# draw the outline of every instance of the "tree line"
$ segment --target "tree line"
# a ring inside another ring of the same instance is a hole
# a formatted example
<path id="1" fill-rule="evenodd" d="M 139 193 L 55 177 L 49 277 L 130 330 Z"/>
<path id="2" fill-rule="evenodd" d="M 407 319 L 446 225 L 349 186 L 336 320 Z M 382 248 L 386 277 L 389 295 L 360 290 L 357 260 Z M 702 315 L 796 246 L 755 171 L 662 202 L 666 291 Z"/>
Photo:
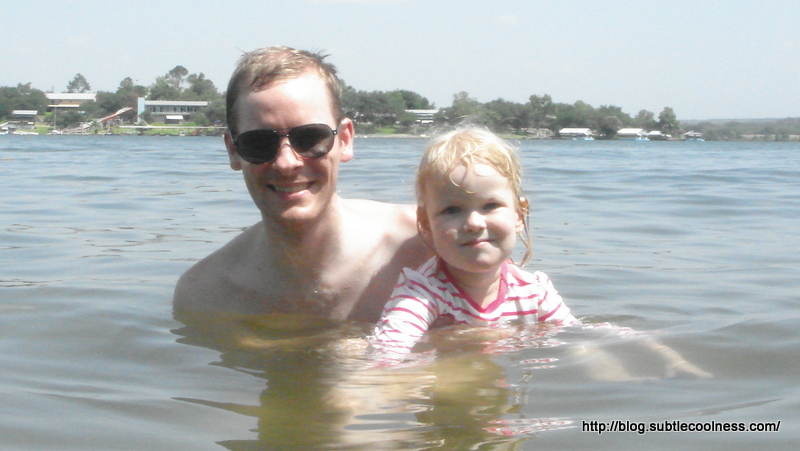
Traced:
<path id="1" fill-rule="evenodd" d="M 527 103 L 521 103 L 498 99 L 483 104 L 470 96 L 466 91 L 455 94 L 451 105 L 441 109 L 434 115 L 432 126 L 455 125 L 466 122 L 486 126 L 496 131 L 521 135 L 536 134 L 545 129 L 555 132 L 563 128 L 589 128 L 599 133 L 601 137 L 613 138 L 618 130 L 625 127 L 637 127 L 649 130 L 659 130 L 668 134 L 678 132 L 680 125 L 672 108 L 667 107 L 657 116 L 652 112 L 642 110 L 634 117 L 624 113 L 620 107 L 603 105 L 597 109 L 582 101 L 571 104 L 553 102 L 550 95 L 531 95 Z M 396 131 L 407 132 L 414 130 L 416 116 L 405 111 L 412 109 L 435 109 L 435 105 L 417 93 L 405 90 L 360 92 L 345 84 L 343 99 L 345 111 L 357 124 L 361 133 L 373 133 L 390 128 Z"/>
<path id="2" fill-rule="evenodd" d="M 741 140 L 756 141 L 800 141 L 800 118 L 785 118 L 783 119 L 744 120 L 710 121 L 695 122 L 686 127 L 702 132 L 705 140 L 724 141 L 737 141 Z"/>
<path id="3" fill-rule="evenodd" d="M 0 87 L 0 120 L 9 120 L 14 110 L 35 110 L 41 115 L 45 115 L 45 122 L 53 124 L 58 128 L 73 127 L 80 123 L 97 119 L 113 114 L 125 107 L 137 107 L 138 97 L 146 97 L 150 100 L 179 100 L 194 101 L 199 100 L 208 101 L 210 105 L 201 112 L 194 113 L 190 119 L 195 125 L 202 126 L 217 124 L 225 125 L 225 109 L 224 94 L 219 92 L 214 83 L 202 73 L 192 74 L 184 67 L 179 65 L 157 79 L 149 86 L 138 85 L 129 77 L 123 78 L 115 92 L 96 91 L 96 102 L 87 102 L 82 107 L 82 111 L 72 111 L 60 112 L 54 118 L 50 113 L 46 113 L 48 102 L 44 92 L 31 87 L 31 83 L 19 84 L 15 87 Z M 67 84 L 67 93 L 82 93 L 91 92 L 91 85 L 83 75 L 79 73 Z M 144 116 L 145 122 L 152 122 L 152 117 Z"/>
<path id="4" fill-rule="evenodd" d="M 684 131 L 672 107 L 666 107 L 658 114 L 642 109 L 633 117 L 615 105 L 592 106 L 580 100 L 573 103 L 554 102 L 550 95 L 531 95 L 525 103 L 497 99 L 483 103 L 463 91 L 454 95 L 450 106 L 438 109 L 431 124 L 420 125 L 408 110 L 436 110 L 435 104 L 416 92 L 400 89 L 389 91 L 367 91 L 357 90 L 343 82 L 342 101 L 346 115 L 354 120 L 359 133 L 424 133 L 429 128 L 455 125 L 466 122 L 486 126 L 500 133 L 541 136 L 547 130 L 554 133 L 563 128 L 590 128 L 601 138 L 613 138 L 618 130 L 629 127 L 660 131 L 674 136 Z M 44 92 L 31 87 L 30 83 L 9 87 L 0 87 L 0 120 L 8 120 L 13 110 L 36 110 L 45 117 L 45 121 L 58 127 L 68 127 L 112 114 L 124 107 L 136 107 L 138 97 L 146 97 L 150 100 L 202 100 L 210 103 L 202 112 L 192 114 L 189 120 L 197 126 L 225 125 L 225 106 L 224 95 L 202 72 L 190 74 L 186 68 L 179 65 L 158 78 L 148 86 L 138 85 L 129 76 L 122 80 L 115 92 L 97 91 L 96 102 L 85 103 L 82 113 L 75 111 L 59 113 L 55 118 L 46 113 L 48 102 Z M 761 135 L 768 139 L 788 139 L 800 133 L 800 119 L 786 119 L 781 121 L 752 123 L 731 121 L 727 123 L 705 122 L 693 123 L 691 129 L 704 133 L 706 139 L 752 139 Z M 91 92 L 91 85 L 83 75 L 77 74 L 67 85 L 67 92 Z M 154 119 L 146 114 L 141 119 L 149 123 Z"/>

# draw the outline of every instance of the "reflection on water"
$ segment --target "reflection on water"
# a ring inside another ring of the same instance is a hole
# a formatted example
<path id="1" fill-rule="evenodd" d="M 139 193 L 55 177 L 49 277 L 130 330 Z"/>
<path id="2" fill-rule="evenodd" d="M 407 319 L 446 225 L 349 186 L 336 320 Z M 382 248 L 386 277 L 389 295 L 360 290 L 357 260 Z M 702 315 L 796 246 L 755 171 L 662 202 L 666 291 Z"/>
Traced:
<path id="1" fill-rule="evenodd" d="M 366 338 L 372 325 L 353 323 L 338 324 L 320 318 L 291 315 L 252 316 L 236 315 L 217 315 L 177 312 L 175 317 L 186 326 L 174 331 L 180 343 L 211 348 L 221 353 L 217 365 L 264 380 L 265 388 L 255 404 L 244 405 L 209 399 L 178 399 L 255 418 L 257 422 L 257 440 L 227 440 L 220 444 L 231 450 L 272 449 L 514 449 L 527 439 L 544 432 L 579 427 L 570 417 L 531 416 L 543 383 L 567 376 L 571 381 L 616 383 L 650 380 L 671 376 L 662 358 L 649 347 L 640 345 L 651 337 L 607 325 L 559 328 L 548 325 L 495 329 L 457 326 L 435 329 L 404 363 L 374 361 Z M 544 372 L 557 373 L 543 379 L 539 376 Z"/>
<path id="2" fill-rule="evenodd" d="M 177 279 L 192 263 L 220 247 L 258 219 L 240 174 L 230 171 L 222 141 L 208 138 L 69 136 L 1 136 L 0 141 L 0 374 L 0 449 L 160 449 L 175 450 L 374 449 L 796 449 L 800 434 L 800 333 L 797 214 L 800 209 L 800 150 L 796 143 L 648 143 L 527 141 L 521 143 L 534 243 L 532 269 L 546 271 L 575 314 L 591 324 L 611 323 L 640 331 L 624 335 L 598 327 L 516 331 L 495 336 L 496 331 L 457 329 L 435 332 L 407 364 L 386 368 L 367 359 L 363 340 L 372 325 L 340 324 L 294 317 L 201 317 L 172 312 L 171 297 Z M 413 200 L 413 172 L 425 142 L 421 140 L 358 139 L 355 159 L 343 165 L 338 185 L 343 196 L 401 202 Z M 584 421 L 782 421 L 780 433 L 584 433 Z M 714 378 L 666 362 L 662 343 Z"/>

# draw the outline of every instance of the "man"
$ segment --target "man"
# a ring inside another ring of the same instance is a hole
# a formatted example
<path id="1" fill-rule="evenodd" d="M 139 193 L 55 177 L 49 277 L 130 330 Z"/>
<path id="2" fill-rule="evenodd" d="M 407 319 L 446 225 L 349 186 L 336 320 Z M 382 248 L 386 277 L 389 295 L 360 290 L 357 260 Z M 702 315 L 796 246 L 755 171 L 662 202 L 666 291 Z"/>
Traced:
<path id="1" fill-rule="evenodd" d="M 242 172 L 247 187 L 263 219 L 192 267 L 180 279 L 175 289 L 174 304 L 176 310 L 251 314 L 282 313 L 316 315 L 336 320 L 376 321 L 403 267 L 416 267 L 432 255 L 417 237 L 414 207 L 338 197 L 336 187 L 339 164 L 353 158 L 354 127 L 351 120 L 343 116 L 340 100 L 340 84 L 333 66 L 323 61 L 324 56 L 283 47 L 271 47 L 243 55 L 229 83 L 226 102 L 229 128 L 224 137 L 231 168 Z"/>

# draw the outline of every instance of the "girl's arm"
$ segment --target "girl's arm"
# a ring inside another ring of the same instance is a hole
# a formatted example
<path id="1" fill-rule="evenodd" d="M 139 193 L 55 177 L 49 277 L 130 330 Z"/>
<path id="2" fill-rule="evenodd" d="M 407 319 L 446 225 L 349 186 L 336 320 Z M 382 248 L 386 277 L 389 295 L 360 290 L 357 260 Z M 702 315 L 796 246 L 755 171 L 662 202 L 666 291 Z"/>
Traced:
<path id="1" fill-rule="evenodd" d="M 413 272 L 409 270 L 404 270 L 388 302 L 384 308 L 383 313 L 375 328 L 370 341 L 372 347 L 382 355 L 389 355 L 402 356 L 410 352 L 414 346 L 422 337 L 438 316 L 438 309 L 431 293 L 426 284 L 420 282 Z"/>

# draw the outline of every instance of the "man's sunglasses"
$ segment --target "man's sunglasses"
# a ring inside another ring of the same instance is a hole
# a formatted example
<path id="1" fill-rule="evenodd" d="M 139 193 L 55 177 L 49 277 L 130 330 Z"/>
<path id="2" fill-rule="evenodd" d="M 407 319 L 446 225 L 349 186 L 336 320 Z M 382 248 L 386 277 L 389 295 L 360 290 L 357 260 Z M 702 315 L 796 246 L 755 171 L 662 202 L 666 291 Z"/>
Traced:
<path id="1" fill-rule="evenodd" d="M 335 130 L 324 124 L 306 124 L 289 129 L 287 133 L 281 134 L 275 129 L 258 129 L 241 133 L 234 141 L 234 145 L 237 152 L 244 160 L 252 164 L 261 164 L 272 161 L 276 156 L 280 147 L 282 138 L 287 137 L 292 148 L 299 156 L 306 158 L 319 158 L 330 152 L 333 146 L 335 137 L 339 131 L 339 127 Z"/>

